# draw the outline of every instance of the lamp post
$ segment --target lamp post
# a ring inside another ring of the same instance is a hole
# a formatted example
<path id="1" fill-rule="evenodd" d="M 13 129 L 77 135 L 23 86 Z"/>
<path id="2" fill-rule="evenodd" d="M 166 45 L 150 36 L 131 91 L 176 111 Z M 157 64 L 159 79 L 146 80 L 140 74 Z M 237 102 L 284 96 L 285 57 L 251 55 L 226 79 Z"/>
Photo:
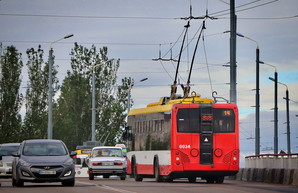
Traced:
<path id="1" fill-rule="evenodd" d="M 287 131 L 286 135 L 287 133 L 287 153 L 290 154 L 291 152 L 291 142 L 290 127 L 289 112 L 289 93 L 288 86 L 286 84 L 279 82 L 278 83 L 286 87 L 286 97 L 282 98 L 286 100 L 286 117 Z"/>
<path id="2" fill-rule="evenodd" d="M 255 155 L 259 155 L 260 153 L 260 96 L 259 79 L 259 75 L 260 69 L 259 71 L 260 58 L 259 60 L 260 52 L 259 45 L 257 41 L 251 38 L 239 33 L 236 33 L 237 36 L 247 39 L 256 43 L 256 81 L 256 85 L 255 104 Z"/>
<path id="3" fill-rule="evenodd" d="M 268 78 L 272 81 L 274 81 L 274 154 L 278 154 L 278 102 L 277 104 L 278 98 L 278 94 L 277 96 L 278 90 L 278 74 L 275 70 L 274 77 L 275 78 L 270 77 Z"/>
<path id="4" fill-rule="evenodd" d="M 52 98 L 53 93 L 52 82 L 52 75 L 53 57 L 53 52 L 52 45 L 57 42 L 62 40 L 65 39 L 69 38 L 73 36 L 73 34 L 72 34 L 64 37 L 55 41 L 51 42 L 49 52 L 49 59 L 48 63 L 49 67 L 48 84 L 48 139 L 52 139 L 53 137 L 53 132 L 52 115 L 52 105 L 53 107 Z"/>
<path id="5" fill-rule="evenodd" d="M 278 97 L 277 92 L 278 94 L 278 85 L 277 87 L 278 81 L 278 75 L 276 66 L 260 61 L 260 64 L 264 64 L 274 68 L 275 72 L 274 73 L 274 78 L 270 77 L 268 78 L 271 80 L 275 82 L 274 91 L 274 154 L 278 154 L 278 102 L 277 104 Z"/>
<path id="6" fill-rule="evenodd" d="M 127 109 L 127 116 L 129 114 L 130 108 L 131 93 L 131 90 L 132 88 L 135 84 L 131 84 L 128 89 L 128 94 Z M 136 84 L 142 82 L 146 81 L 147 79 L 148 81 L 148 78 L 144 78 L 142 79 L 136 83 Z"/>
<path id="7" fill-rule="evenodd" d="M 101 63 L 97 65 L 94 65 L 92 68 L 92 110 L 91 108 L 92 112 L 92 116 L 91 119 L 92 117 L 91 124 L 91 141 L 94 142 L 96 141 L 96 135 L 95 131 L 96 121 L 96 114 L 95 99 L 96 99 L 95 94 L 95 71 L 96 67 L 99 67 Z M 105 61 L 105 63 L 110 62 L 111 62 L 115 59 L 113 59 Z"/>
<path id="8" fill-rule="evenodd" d="M 132 88 L 135 84 L 131 84 L 128 89 L 128 93 L 127 106 L 127 118 L 130 110 L 130 108 L 131 104 L 130 106 L 131 96 L 131 90 Z M 146 81 L 147 79 L 148 81 L 148 78 L 144 78 L 142 79 L 136 83 L 136 84 L 142 82 Z M 129 132 L 127 129 L 127 140 L 126 142 L 128 147 L 128 140 L 129 142 L 128 137 L 128 132 Z M 128 118 L 127 120 L 127 127 L 128 125 Z"/>
<path id="9" fill-rule="evenodd" d="M 286 115 L 287 123 L 286 121 L 287 125 L 287 153 L 290 154 L 291 152 L 291 140 L 290 127 L 289 112 L 289 92 L 288 88 L 286 84 L 280 83 L 281 84 L 285 86 L 286 88 L 286 97 L 284 98 L 286 101 Z"/>

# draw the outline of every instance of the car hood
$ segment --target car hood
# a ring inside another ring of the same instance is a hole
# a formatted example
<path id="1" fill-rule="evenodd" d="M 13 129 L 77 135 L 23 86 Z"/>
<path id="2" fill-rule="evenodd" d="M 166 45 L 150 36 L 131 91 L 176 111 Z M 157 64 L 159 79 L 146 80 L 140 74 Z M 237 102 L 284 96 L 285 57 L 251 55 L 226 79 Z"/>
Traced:
<path id="1" fill-rule="evenodd" d="M 12 162 L 14 158 L 13 156 L 2 156 L 2 161 L 5 162 Z"/>
<path id="2" fill-rule="evenodd" d="M 49 165 L 62 164 L 68 160 L 71 159 L 68 155 L 64 155 L 66 156 L 22 156 L 22 159 L 27 162 L 33 164 L 45 164 Z"/>

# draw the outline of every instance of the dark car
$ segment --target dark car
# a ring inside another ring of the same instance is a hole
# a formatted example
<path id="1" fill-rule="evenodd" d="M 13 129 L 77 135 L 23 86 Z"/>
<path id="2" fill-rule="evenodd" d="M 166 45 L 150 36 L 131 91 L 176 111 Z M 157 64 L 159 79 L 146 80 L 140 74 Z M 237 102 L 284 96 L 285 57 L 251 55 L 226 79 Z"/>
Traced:
<path id="1" fill-rule="evenodd" d="M 62 182 L 62 186 L 74 186 L 75 182 L 75 166 L 73 161 L 72 156 L 76 155 L 76 152 L 69 153 L 66 146 L 62 141 L 58 140 L 47 140 L 44 139 L 40 140 L 26 140 L 21 143 L 18 153 L 13 154 L 14 158 L 12 165 L 12 185 L 20 187 L 24 185 L 24 182 Z"/>

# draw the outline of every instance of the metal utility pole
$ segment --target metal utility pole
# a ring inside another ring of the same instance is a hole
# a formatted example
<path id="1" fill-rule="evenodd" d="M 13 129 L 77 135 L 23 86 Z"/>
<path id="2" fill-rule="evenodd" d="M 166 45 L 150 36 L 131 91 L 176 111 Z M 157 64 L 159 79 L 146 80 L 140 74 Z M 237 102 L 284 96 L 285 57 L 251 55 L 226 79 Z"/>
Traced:
<path id="1" fill-rule="evenodd" d="M 91 128 L 92 126 L 91 140 L 92 142 L 96 141 L 95 132 L 96 116 L 95 101 L 95 65 L 92 70 L 92 121 Z"/>
<path id="2" fill-rule="evenodd" d="M 53 92 L 52 83 L 52 75 L 53 57 L 53 52 L 52 45 L 57 42 L 61 40 L 69 38 L 73 36 L 73 34 L 72 34 L 64 37 L 55 41 L 51 42 L 50 47 L 49 54 L 49 58 L 48 62 L 49 64 L 49 68 L 48 70 L 49 74 L 48 79 L 49 77 L 48 84 L 48 131 L 47 129 L 48 135 L 48 139 L 52 139 L 53 137 L 53 132 L 52 115 L 52 104 L 53 106 L 52 99 Z"/>
<path id="3" fill-rule="evenodd" d="M 275 70 L 274 77 L 274 78 L 269 77 L 270 80 L 274 81 L 274 154 L 278 154 L 278 74 Z"/>
<path id="4" fill-rule="evenodd" d="M 53 91 L 52 84 L 52 74 L 53 56 L 53 50 L 54 49 L 50 48 L 49 53 L 49 63 L 48 61 L 49 72 L 48 79 L 49 77 L 48 84 L 48 139 L 52 139 L 53 138 L 53 134 L 52 117 L 52 95 Z"/>
<path id="5" fill-rule="evenodd" d="M 256 51 L 256 93 L 255 100 L 256 104 L 255 111 L 255 146 L 255 155 L 259 155 L 260 153 L 260 97 L 259 90 L 260 92 L 259 83 L 259 63 L 260 65 L 259 55 L 260 49 L 259 51 L 259 46 L 257 46 Z"/>
<path id="6" fill-rule="evenodd" d="M 287 87 L 286 92 L 286 98 L 284 98 L 286 101 L 286 109 L 287 125 L 287 150 L 288 148 L 287 153 L 290 154 L 291 152 L 291 144 L 290 140 L 291 142 L 290 127 L 289 112 L 289 93 L 287 85 L 283 84 Z"/>
<path id="7" fill-rule="evenodd" d="M 286 87 L 286 97 L 284 97 L 282 98 L 286 100 L 286 115 L 287 133 L 286 131 L 287 137 L 287 153 L 290 154 L 291 152 L 291 140 L 290 127 L 289 112 L 289 95 L 288 86 L 286 84 L 279 82 L 278 83 Z"/>
<path id="8" fill-rule="evenodd" d="M 237 26 L 236 28 L 237 21 L 237 17 L 235 14 L 235 0 L 230 0 L 230 103 L 235 104 L 237 103 L 236 87 L 237 81 L 237 73 L 236 68 L 237 70 L 236 59 L 236 32 Z"/>

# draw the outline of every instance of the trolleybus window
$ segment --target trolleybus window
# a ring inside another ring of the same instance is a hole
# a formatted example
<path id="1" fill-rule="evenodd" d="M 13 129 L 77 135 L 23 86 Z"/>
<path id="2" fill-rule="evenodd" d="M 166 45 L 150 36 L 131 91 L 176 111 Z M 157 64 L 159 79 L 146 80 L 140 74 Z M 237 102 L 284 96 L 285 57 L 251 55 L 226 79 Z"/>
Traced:
<path id="1" fill-rule="evenodd" d="M 199 133 L 200 131 L 199 123 L 200 123 L 199 117 L 200 112 L 198 108 L 186 108 L 184 109 L 179 109 L 177 116 L 178 130 L 178 132 L 187 133 Z"/>
<path id="2" fill-rule="evenodd" d="M 228 133 L 235 132 L 235 118 L 234 111 L 230 109 L 214 109 L 213 111 L 214 123 L 213 121 L 214 127 L 214 132 L 217 133 Z"/>
<path id="3" fill-rule="evenodd" d="M 200 133 L 201 129 L 200 122 L 200 113 L 201 115 L 200 110 L 199 108 L 187 108 L 183 109 L 179 109 L 177 116 L 177 122 L 178 132 L 185 133 Z M 213 109 L 213 114 L 212 118 L 213 122 L 213 132 L 216 133 L 228 133 L 235 132 L 235 115 L 233 110 L 229 109 Z"/>

